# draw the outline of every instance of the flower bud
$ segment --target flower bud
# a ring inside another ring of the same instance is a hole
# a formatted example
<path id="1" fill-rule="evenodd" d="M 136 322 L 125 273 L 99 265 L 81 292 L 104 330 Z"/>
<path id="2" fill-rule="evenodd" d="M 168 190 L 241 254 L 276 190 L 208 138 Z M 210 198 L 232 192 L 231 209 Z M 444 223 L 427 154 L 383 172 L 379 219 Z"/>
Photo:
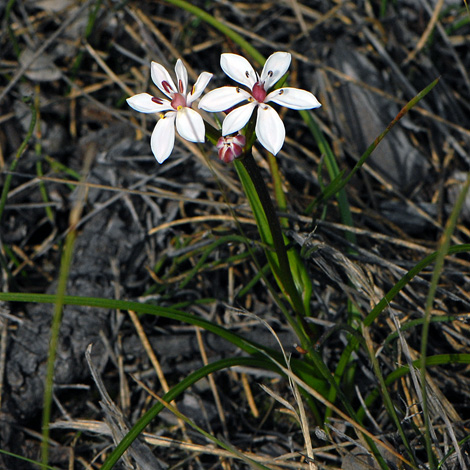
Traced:
<path id="1" fill-rule="evenodd" d="M 220 137 L 217 143 L 217 146 L 219 158 L 221 160 L 225 163 L 229 163 L 240 156 L 243 152 L 243 148 L 246 142 L 246 138 L 242 134 L 238 134 L 232 137 Z"/>

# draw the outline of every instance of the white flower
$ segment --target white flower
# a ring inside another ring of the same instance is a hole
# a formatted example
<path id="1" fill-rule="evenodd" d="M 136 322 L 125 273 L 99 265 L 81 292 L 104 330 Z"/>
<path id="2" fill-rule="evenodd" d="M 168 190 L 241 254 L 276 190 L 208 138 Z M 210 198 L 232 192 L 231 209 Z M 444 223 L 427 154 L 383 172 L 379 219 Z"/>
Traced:
<path id="1" fill-rule="evenodd" d="M 248 103 L 230 111 L 224 120 L 222 127 L 222 135 L 226 136 L 239 130 L 247 124 L 255 108 L 258 110 L 255 131 L 260 143 L 275 156 L 282 147 L 285 137 L 285 130 L 283 122 L 276 111 L 267 103 L 272 102 L 295 110 L 316 108 L 322 106 L 311 92 L 289 87 L 280 88 L 268 93 L 269 89 L 286 73 L 290 65 L 291 59 L 290 53 L 284 52 L 275 52 L 267 59 L 260 77 L 254 70 L 248 61 L 243 57 L 236 54 L 226 53 L 221 55 L 221 67 L 228 76 L 237 82 L 249 88 L 249 92 L 238 87 L 226 86 L 214 90 L 206 94 L 199 103 L 200 108 L 210 112 L 219 112 L 228 110 L 247 99 Z"/>
<path id="2" fill-rule="evenodd" d="M 147 93 L 140 93 L 127 99 L 127 103 L 135 110 L 145 113 L 157 113 L 161 116 L 153 131 L 151 138 L 151 148 L 158 162 L 161 163 L 167 159 L 174 147 L 175 135 L 175 125 L 180 136 L 191 142 L 205 142 L 205 129 L 204 122 L 199 113 L 191 108 L 192 103 L 201 95 L 211 78 L 213 74 L 206 72 L 201 73 L 191 91 L 187 94 L 188 82 L 188 73 L 182 61 L 178 59 L 175 68 L 177 83 L 177 87 L 166 69 L 161 65 L 155 62 L 151 62 L 151 76 L 154 83 L 169 100 L 153 96 Z"/>

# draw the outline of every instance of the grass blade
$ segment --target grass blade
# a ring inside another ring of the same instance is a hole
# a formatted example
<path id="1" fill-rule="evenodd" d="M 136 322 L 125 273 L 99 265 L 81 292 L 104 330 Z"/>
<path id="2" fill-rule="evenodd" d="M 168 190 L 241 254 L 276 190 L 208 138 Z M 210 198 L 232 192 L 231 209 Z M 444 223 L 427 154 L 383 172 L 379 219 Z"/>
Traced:
<path id="1" fill-rule="evenodd" d="M 453 233 L 461 210 L 466 198 L 470 185 L 470 171 L 458 197 L 454 207 L 445 227 L 437 254 L 426 303 L 424 321 L 422 330 L 420 374 L 421 380 L 423 417 L 425 422 L 425 431 L 426 447 L 428 455 L 428 462 L 432 469 L 438 468 L 436 463 L 432 447 L 430 428 L 432 424 L 429 417 L 427 396 L 426 389 L 426 356 L 431 315 L 435 294 L 437 290 L 439 279 L 444 266 L 444 262 L 445 258 L 449 252 L 450 242 Z"/>
<path id="2" fill-rule="evenodd" d="M 325 202 L 327 200 L 333 195 L 346 186 L 346 185 L 354 175 L 362 166 L 367 159 L 383 139 L 398 122 L 422 99 L 436 86 L 440 79 L 440 76 L 420 92 L 406 104 L 389 124 L 385 130 L 381 133 L 367 149 L 350 172 L 341 182 L 337 182 L 333 185 L 328 186 L 321 196 L 314 201 L 313 206 L 317 205 L 321 202 Z"/>
<path id="3" fill-rule="evenodd" d="M 74 244 L 77 234 L 77 226 L 80 220 L 81 215 L 86 194 L 86 186 L 80 186 L 78 192 L 76 201 L 70 213 L 69 222 L 69 231 L 66 237 L 64 250 L 61 261 L 57 291 L 51 328 L 51 333 L 48 354 L 48 358 L 45 381 L 45 387 L 43 401 L 43 409 L 42 430 L 43 438 L 41 447 L 42 459 L 42 465 L 46 466 L 48 462 L 49 448 L 49 426 L 53 394 L 53 383 L 56 353 L 58 344 L 60 327 L 69 273 L 72 262 Z M 84 159 L 84 176 L 88 174 L 96 149 L 94 145 L 90 145 L 87 149 Z"/>

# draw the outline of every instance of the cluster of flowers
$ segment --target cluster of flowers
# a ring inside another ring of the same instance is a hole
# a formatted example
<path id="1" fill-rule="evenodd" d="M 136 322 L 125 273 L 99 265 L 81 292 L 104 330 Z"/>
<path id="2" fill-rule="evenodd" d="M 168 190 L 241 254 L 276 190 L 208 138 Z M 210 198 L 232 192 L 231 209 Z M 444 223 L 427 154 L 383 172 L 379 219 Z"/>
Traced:
<path id="1" fill-rule="evenodd" d="M 275 155 L 280 151 L 285 139 L 285 127 L 279 115 L 269 103 L 275 103 L 295 110 L 316 108 L 322 106 L 311 92 L 290 87 L 281 87 L 269 92 L 287 71 L 291 62 L 291 55 L 286 52 L 276 52 L 268 58 L 260 75 L 256 73 L 250 63 L 242 56 L 230 53 L 222 53 L 220 64 L 225 74 L 248 89 L 231 86 L 223 86 L 207 93 L 200 101 L 198 107 L 209 112 L 227 112 L 226 116 L 222 124 L 222 135 L 217 145 L 220 159 L 227 163 L 242 154 L 247 138 L 240 132 L 249 121 L 253 113 L 257 109 L 255 132 L 260 143 L 270 152 Z M 205 142 L 205 126 L 202 116 L 190 106 L 202 95 L 213 74 L 206 72 L 201 73 L 192 88 L 188 93 L 188 73 L 180 58 L 175 65 L 176 85 L 168 72 L 163 66 L 155 62 L 151 63 L 151 76 L 154 83 L 168 99 L 156 97 L 146 93 L 137 94 L 127 99 L 128 104 L 138 112 L 159 114 L 160 118 L 156 125 L 151 137 L 151 148 L 158 162 L 161 163 L 166 160 L 173 150 L 175 138 L 175 125 L 180 136 L 191 142 Z M 249 103 L 240 105 L 244 100 Z"/>

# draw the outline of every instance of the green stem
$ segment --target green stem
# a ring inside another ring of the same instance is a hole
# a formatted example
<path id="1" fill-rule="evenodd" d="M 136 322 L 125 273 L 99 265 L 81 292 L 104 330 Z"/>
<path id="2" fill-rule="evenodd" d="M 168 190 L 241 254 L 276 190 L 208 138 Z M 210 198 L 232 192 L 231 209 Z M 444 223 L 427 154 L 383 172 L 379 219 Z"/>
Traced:
<path id="1" fill-rule="evenodd" d="M 295 311 L 297 312 L 300 323 L 305 313 L 305 311 L 302 299 L 295 285 L 292 275 L 283 234 L 274 206 L 264 180 L 254 159 L 250 151 L 243 158 L 237 159 L 242 163 L 256 190 L 267 220 L 272 237 L 273 247 L 276 253 L 277 261 L 274 265 L 275 274 L 290 299 Z M 305 338 L 304 328 L 296 324 L 295 329 L 299 336 L 299 339 Z M 292 327 L 296 323 L 292 320 Z"/>
<path id="2" fill-rule="evenodd" d="M 90 12 L 84 34 L 83 40 L 87 41 L 93 31 L 94 26 L 98 15 L 98 12 L 101 6 L 102 0 L 98 0 L 95 5 L 95 6 Z M 74 80 L 78 72 L 84 57 L 84 52 L 83 47 L 76 57 L 72 66 L 71 71 L 72 80 Z"/>
<path id="3" fill-rule="evenodd" d="M 287 208 L 287 200 L 282 187 L 281 173 L 280 173 L 278 164 L 277 159 L 274 155 L 268 152 L 268 162 L 272 176 L 274 191 L 275 198 L 280 211 L 285 213 L 288 209 Z M 280 221 L 282 228 L 287 228 L 289 225 L 288 218 L 281 218 Z"/>
<path id="4" fill-rule="evenodd" d="M 2 192 L 0 198 L 0 222 L 2 217 L 5 207 L 14 172 L 21 156 L 26 149 L 29 142 L 33 134 L 36 123 L 37 117 L 37 113 L 34 104 L 30 104 L 31 114 L 31 119 L 28 131 L 22 143 L 19 148 L 11 165 L 10 164 L 9 172 L 6 176 Z"/>
<path id="5" fill-rule="evenodd" d="M 57 292 L 57 300 L 55 304 L 50 337 L 45 382 L 43 402 L 42 431 L 41 458 L 42 462 L 41 468 L 47 468 L 49 457 L 49 448 L 50 420 L 52 408 L 55 362 L 59 340 L 60 327 L 63 313 L 64 299 L 70 266 L 72 262 L 73 250 L 76 234 L 76 230 L 72 230 L 66 237 L 65 246 L 61 262 L 59 281 Z"/>
<path id="6" fill-rule="evenodd" d="M 440 246 L 437 252 L 436 261 L 431 280 L 431 283 L 426 302 L 424 320 L 421 338 L 421 354 L 420 371 L 422 402 L 422 408 L 425 425 L 425 438 L 429 469 L 437 469 L 437 464 L 433 451 L 430 428 L 432 424 L 429 413 L 428 394 L 427 396 L 426 358 L 431 319 L 433 305 L 435 294 L 437 290 L 440 277 L 444 267 L 445 258 L 449 254 L 451 238 L 458 220 L 458 217 L 466 199 L 467 194 L 470 188 L 470 172 L 469 172 L 449 218 L 446 224 L 444 232 L 440 242 Z"/>

